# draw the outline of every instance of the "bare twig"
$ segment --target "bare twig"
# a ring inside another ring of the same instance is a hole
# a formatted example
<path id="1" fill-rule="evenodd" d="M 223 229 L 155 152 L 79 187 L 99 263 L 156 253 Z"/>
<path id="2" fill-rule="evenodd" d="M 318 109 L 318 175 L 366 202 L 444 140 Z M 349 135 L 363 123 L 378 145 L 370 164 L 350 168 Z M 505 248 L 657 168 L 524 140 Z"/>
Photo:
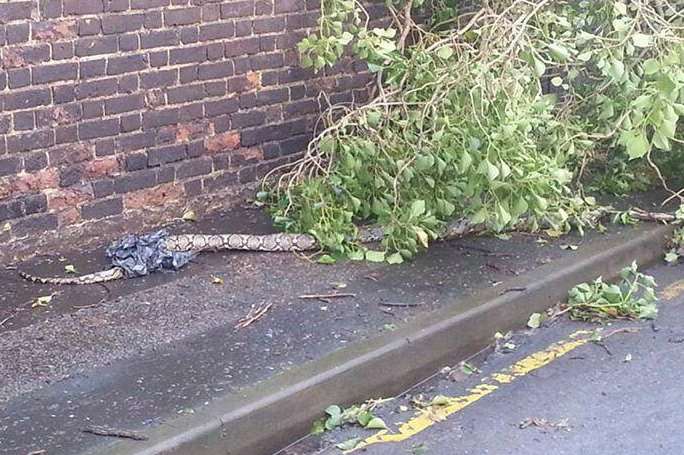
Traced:
<path id="1" fill-rule="evenodd" d="M 302 299 L 324 299 L 337 298 L 356 297 L 356 294 L 350 293 L 333 293 L 329 294 L 318 294 L 300 295 L 299 298 Z"/>
<path id="2" fill-rule="evenodd" d="M 83 428 L 83 432 L 93 434 L 99 436 L 115 437 L 119 438 L 130 439 L 139 441 L 143 441 L 148 439 L 148 437 L 142 434 L 136 432 L 111 428 L 107 427 L 97 426 L 91 426 L 84 429 Z"/>
<path id="3" fill-rule="evenodd" d="M 269 311 L 273 304 L 271 303 L 267 303 L 269 304 L 256 306 L 252 304 L 252 307 L 248 313 L 245 317 L 239 320 L 235 327 L 237 329 L 245 328 L 262 318 L 265 314 Z"/>
<path id="4" fill-rule="evenodd" d="M 420 303 L 416 302 L 415 302 L 381 302 L 378 304 L 382 306 L 393 307 L 415 307 L 420 306 L 425 304 L 421 302 Z"/>
<path id="5" fill-rule="evenodd" d="M 0 327 L 1 327 L 8 321 L 14 318 L 16 316 L 13 314 L 0 321 Z"/>

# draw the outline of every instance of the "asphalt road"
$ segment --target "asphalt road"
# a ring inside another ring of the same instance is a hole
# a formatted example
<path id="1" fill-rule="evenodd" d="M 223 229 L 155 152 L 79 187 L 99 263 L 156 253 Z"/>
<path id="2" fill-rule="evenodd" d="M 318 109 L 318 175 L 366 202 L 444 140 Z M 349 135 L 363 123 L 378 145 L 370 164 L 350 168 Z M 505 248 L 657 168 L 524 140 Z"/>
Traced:
<path id="1" fill-rule="evenodd" d="M 436 412 L 425 430 L 420 431 L 420 420 L 410 420 L 417 415 L 411 399 L 427 401 L 438 395 L 450 397 L 471 397 L 474 389 L 514 365 L 525 362 L 557 343 L 571 343 L 573 333 L 581 329 L 595 330 L 596 327 L 563 319 L 550 326 L 515 334 L 509 347 L 486 355 L 484 360 L 473 360 L 481 368 L 479 373 L 465 376 L 457 367 L 451 376 L 439 371 L 433 379 L 381 407 L 376 414 L 387 422 L 391 433 L 399 433 L 399 423 L 407 422 L 414 427 L 405 441 L 378 443 L 350 453 L 373 455 L 548 454 L 598 455 L 613 454 L 684 454 L 684 374 L 684 266 L 672 267 L 658 266 L 648 271 L 658 280 L 661 297 L 659 318 L 654 322 L 620 323 L 603 328 L 604 334 L 627 327 L 638 332 L 618 332 L 606 339 L 603 346 L 590 342 L 581 345 L 546 365 L 526 373 L 442 420 Z M 333 445 L 359 437 L 366 439 L 375 432 L 346 427 L 318 437 L 309 438 L 283 452 L 289 455 L 342 453 Z"/>

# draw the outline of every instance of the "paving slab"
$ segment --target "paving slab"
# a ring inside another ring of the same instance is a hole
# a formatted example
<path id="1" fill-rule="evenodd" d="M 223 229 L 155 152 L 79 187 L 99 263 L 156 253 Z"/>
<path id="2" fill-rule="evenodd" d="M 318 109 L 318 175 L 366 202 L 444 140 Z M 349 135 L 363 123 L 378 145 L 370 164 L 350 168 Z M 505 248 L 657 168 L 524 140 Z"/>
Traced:
<path id="1" fill-rule="evenodd" d="M 326 267 L 294 254 L 216 253 L 204 255 L 179 273 L 158 273 L 145 278 L 87 287 L 52 287 L 19 281 L 13 268 L 0 271 L 0 321 L 6 320 L 0 328 L 0 453 L 21 454 L 36 450 L 67 454 L 109 445 L 112 440 L 83 433 L 81 429 L 90 424 L 145 431 L 175 416 L 194 413 L 220 396 L 236 392 L 314 359 L 404 325 L 416 317 L 434 312 L 480 290 L 498 287 L 505 293 L 507 281 L 536 268 L 627 237 L 634 228 L 614 225 L 604 235 L 596 232 L 539 243 L 537 235 L 513 234 L 510 240 L 480 237 L 436 244 L 429 252 L 402 266 L 349 262 Z M 174 231 L 217 232 L 272 232 L 264 213 L 244 208 L 211 217 L 199 224 L 170 226 Z M 82 252 L 64 250 L 58 254 L 15 265 L 33 273 L 63 274 L 65 264 L 74 264 L 82 273 L 102 268 L 102 250 Z M 265 317 L 243 330 L 234 327 L 253 305 L 273 304 Z M 301 294 L 348 292 L 355 297 L 325 301 L 300 299 Z M 38 296 L 55 294 L 47 308 L 31 309 L 31 304 Z M 578 251 L 559 248 L 561 244 L 578 244 Z M 213 277 L 223 278 L 223 285 L 213 284 Z"/>

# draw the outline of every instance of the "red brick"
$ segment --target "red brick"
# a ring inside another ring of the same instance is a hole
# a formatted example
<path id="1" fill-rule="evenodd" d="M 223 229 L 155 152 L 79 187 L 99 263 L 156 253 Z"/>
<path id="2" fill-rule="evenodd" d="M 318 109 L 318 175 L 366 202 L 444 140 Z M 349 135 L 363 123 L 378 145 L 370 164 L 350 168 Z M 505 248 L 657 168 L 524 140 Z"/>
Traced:
<path id="1" fill-rule="evenodd" d="M 153 188 L 145 189 L 126 194 L 124 196 L 124 207 L 127 209 L 145 209 L 151 207 L 159 207 L 174 202 L 179 201 L 184 195 L 184 186 L 172 183 L 167 183 Z"/>
<path id="2" fill-rule="evenodd" d="M 85 169 L 85 176 L 91 179 L 98 179 L 106 176 L 110 176 L 120 171 L 120 165 L 116 157 L 105 157 L 105 158 L 94 160 L 87 163 Z"/>
<path id="3" fill-rule="evenodd" d="M 209 137 L 205 140 L 205 144 L 206 150 L 210 153 L 218 153 L 230 150 L 234 150 L 240 147 L 240 137 L 239 133 L 233 132 L 228 132 Z"/>

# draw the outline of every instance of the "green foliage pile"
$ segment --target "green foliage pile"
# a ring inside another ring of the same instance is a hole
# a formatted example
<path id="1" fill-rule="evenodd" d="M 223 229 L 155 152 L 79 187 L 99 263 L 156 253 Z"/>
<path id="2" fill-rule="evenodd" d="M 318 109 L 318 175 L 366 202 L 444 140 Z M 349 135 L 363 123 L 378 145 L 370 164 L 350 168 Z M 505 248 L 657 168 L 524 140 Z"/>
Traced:
<path id="1" fill-rule="evenodd" d="M 593 282 L 580 284 L 569 291 L 568 308 L 569 314 L 572 319 L 587 321 L 601 321 L 609 319 L 654 319 L 657 315 L 656 303 L 657 299 L 655 291 L 656 284 L 654 278 L 639 272 L 637 264 L 634 263 L 621 271 L 621 281 L 616 284 L 605 283 L 600 277 Z"/>
<path id="2" fill-rule="evenodd" d="M 682 147 L 680 119 L 684 113 L 684 1 L 586 1 L 508 0 L 488 1 L 459 12 L 453 1 L 387 0 L 395 24 L 388 28 L 370 28 L 362 5 L 352 0 L 325 0 L 318 33 L 299 43 L 303 64 L 319 70 L 339 60 L 347 49 L 366 62 L 380 82 L 376 98 L 359 108 L 337 107 L 328 112 L 326 128 L 318 133 L 304 158 L 291 166 L 268 195 L 275 221 L 287 230 L 312 233 L 329 252 L 361 259 L 365 253 L 353 241 L 358 223 L 373 222 L 385 227 L 384 252 L 366 252 L 367 259 L 401 262 L 429 244 L 446 221 L 460 216 L 499 232 L 517 226 L 523 218 L 531 230 L 544 226 L 561 232 L 581 223 L 590 202 L 576 182 L 603 167 L 614 175 L 599 172 L 598 185 L 619 194 L 643 181 L 646 168 L 667 187 L 666 179 L 654 163 Z M 417 26 L 411 15 L 422 7 L 433 20 L 427 25 Z M 548 94 L 543 88 L 550 83 L 553 90 Z"/>

